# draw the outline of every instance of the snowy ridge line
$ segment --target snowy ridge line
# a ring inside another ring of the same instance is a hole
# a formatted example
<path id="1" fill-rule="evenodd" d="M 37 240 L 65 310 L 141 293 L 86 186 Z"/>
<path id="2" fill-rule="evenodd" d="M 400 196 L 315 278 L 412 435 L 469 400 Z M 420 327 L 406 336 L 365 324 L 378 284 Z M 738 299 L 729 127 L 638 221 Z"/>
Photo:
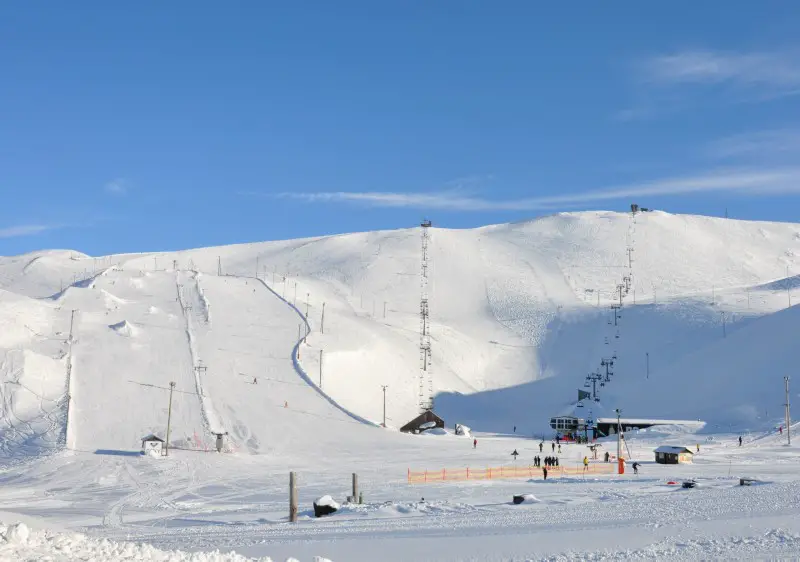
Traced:
<path id="1" fill-rule="evenodd" d="M 190 356 L 192 363 L 191 367 L 196 385 L 196 391 L 200 403 L 202 420 L 206 430 L 210 433 L 225 433 L 222 429 L 221 425 L 209 397 L 204 394 L 200 371 L 196 367 L 199 363 L 196 348 L 196 344 L 191 325 L 191 320 L 185 311 L 185 303 L 180 284 L 176 282 L 178 297 L 185 322 L 185 331 L 189 345 Z M 212 428 L 212 415 L 216 426 L 217 432 Z"/>
<path id="2" fill-rule="evenodd" d="M 352 419 L 360 423 L 374 427 L 381 427 L 377 423 L 364 418 L 345 408 L 315 384 L 312 379 L 304 369 L 298 359 L 298 353 L 300 345 L 302 344 L 303 338 L 299 338 L 292 351 L 292 362 L 295 370 L 301 378 L 323 398 L 333 406 Z M 311 329 L 308 320 L 300 311 L 297 307 L 281 296 L 268 285 L 262 278 L 255 277 L 261 284 L 277 298 L 293 309 L 305 324 L 307 332 L 310 333 Z"/>

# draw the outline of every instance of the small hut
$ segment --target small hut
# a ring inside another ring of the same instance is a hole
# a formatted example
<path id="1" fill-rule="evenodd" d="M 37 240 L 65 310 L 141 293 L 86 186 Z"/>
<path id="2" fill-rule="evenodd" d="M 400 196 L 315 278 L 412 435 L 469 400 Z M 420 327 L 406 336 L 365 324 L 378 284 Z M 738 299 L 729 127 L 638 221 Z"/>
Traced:
<path id="1" fill-rule="evenodd" d="M 692 463 L 693 457 L 693 452 L 689 449 L 685 447 L 667 446 L 662 446 L 655 449 L 655 459 L 656 463 L 665 464 L 681 464 Z"/>
<path id="2" fill-rule="evenodd" d="M 438 416 L 431 410 L 427 410 L 400 428 L 400 431 L 406 433 L 420 433 L 422 430 L 431 429 L 435 427 L 444 428 L 445 424 L 444 420 Z"/>
<path id="3" fill-rule="evenodd" d="M 161 456 L 164 444 L 164 440 L 152 434 L 142 438 L 142 447 L 141 454 L 146 455 Z"/>

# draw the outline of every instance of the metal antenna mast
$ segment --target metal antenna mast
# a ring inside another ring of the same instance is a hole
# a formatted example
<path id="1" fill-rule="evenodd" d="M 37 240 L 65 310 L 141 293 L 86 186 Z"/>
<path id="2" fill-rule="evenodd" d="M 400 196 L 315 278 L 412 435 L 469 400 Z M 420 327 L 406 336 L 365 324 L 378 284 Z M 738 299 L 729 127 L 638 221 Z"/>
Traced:
<path id="1" fill-rule="evenodd" d="M 433 394 L 431 368 L 431 347 L 428 290 L 428 250 L 430 237 L 429 230 L 432 224 L 430 220 L 424 220 L 421 224 L 421 266 L 420 277 L 421 289 L 420 312 L 420 364 L 419 393 L 419 404 L 421 412 L 433 409 Z M 426 382 L 428 387 L 426 393 Z"/>

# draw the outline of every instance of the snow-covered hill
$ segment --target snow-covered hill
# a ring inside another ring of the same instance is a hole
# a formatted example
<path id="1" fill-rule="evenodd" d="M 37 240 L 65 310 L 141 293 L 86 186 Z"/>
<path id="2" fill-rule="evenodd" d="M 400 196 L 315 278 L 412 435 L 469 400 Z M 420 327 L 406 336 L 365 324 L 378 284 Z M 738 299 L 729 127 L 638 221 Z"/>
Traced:
<path id="1" fill-rule="evenodd" d="M 386 385 L 388 425 L 398 427 L 417 413 L 419 398 L 419 306 L 420 228 L 150 254 L 89 257 L 76 252 L 56 251 L 0 259 L 0 361 L 2 446 L 9 452 L 64 443 L 77 450 L 130 450 L 146 432 L 164 433 L 170 382 L 175 384 L 170 442 L 177 447 L 210 447 L 212 433 L 228 433 L 229 446 L 242 452 L 290 455 L 343 444 L 341 427 L 348 427 L 348 447 L 397 437 L 373 427 L 383 420 L 382 385 Z M 782 311 L 794 300 L 800 225 L 740 221 L 660 213 L 562 213 L 532 221 L 467 230 L 431 229 L 430 300 L 434 384 L 438 409 L 449 423 L 461 422 L 481 431 L 546 431 L 549 416 L 574 409 L 577 390 L 602 359 L 616 355 L 613 379 L 583 411 L 597 414 L 619 406 L 630 416 L 687 418 L 752 427 L 772 423 L 781 416 L 782 377 L 796 360 L 791 339 L 796 311 Z M 632 278 L 616 327 L 609 306 L 619 300 L 616 286 Z M 70 314 L 75 311 L 72 346 L 68 341 Z"/>

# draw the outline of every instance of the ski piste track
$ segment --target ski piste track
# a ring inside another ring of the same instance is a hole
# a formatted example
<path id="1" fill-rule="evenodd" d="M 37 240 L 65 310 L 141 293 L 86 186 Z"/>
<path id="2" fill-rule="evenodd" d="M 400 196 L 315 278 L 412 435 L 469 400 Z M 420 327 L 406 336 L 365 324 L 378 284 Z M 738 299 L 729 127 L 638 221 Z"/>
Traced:
<path id="1" fill-rule="evenodd" d="M 302 365 L 299 359 L 299 351 L 304 338 L 300 337 L 292 350 L 292 363 L 297 373 L 309 386 L 313 388 L 326 400 L 333 406 L 349 417 L 356 421 L 366 425 L 378 427 L 378 424 L 355 414 L 342 406 L 335 400 L 321 389 L 311 378 Z M 302 321 L 308 333 L 311 334 L 311 326 L 307 317 L 293 304 L 281 296 L 261 278 L 255 278 L 260 284 L 268 290 L 271 294 L 293 310 Z"/>

